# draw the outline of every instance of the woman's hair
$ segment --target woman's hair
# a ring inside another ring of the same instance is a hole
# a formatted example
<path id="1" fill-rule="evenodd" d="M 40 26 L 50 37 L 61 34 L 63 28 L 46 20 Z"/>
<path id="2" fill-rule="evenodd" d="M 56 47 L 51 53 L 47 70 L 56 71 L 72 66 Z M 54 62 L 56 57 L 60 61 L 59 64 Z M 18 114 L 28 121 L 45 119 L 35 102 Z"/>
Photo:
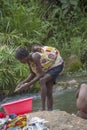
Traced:
<path id="1" fill-rule="evenodd" d="M 25 48 L 19 48 L 16 50 L 15 57 L 16 59 L 21 60 L 27 57 L 29 54 L 28 50 Z"/>

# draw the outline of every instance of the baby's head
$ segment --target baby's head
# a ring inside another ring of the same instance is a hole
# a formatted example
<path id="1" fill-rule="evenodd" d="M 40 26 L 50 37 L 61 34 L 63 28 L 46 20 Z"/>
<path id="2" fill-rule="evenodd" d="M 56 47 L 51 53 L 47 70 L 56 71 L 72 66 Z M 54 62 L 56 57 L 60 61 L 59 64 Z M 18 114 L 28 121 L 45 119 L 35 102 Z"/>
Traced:
<path id="1" fill-rule="evenodd" d="M 35 45 L 33 46 L 32 47 L 32 51 L 35 52 L 41 52 L 41 46 L 39 45 Z"/>

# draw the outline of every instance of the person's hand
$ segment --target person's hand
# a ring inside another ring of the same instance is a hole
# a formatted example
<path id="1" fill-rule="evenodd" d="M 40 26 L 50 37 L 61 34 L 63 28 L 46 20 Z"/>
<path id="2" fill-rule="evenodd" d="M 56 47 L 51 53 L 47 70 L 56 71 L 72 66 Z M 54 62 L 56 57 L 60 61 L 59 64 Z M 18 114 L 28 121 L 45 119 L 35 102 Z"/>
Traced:
<path id="1" fill-rule="evenodd" d="M 19 83 L 16 87 L 16 88 L 20 88 L 20 86 L 24 83 L 23 82 Z"/>
<path id="2" fill-rule="evenodd" d="M 21 83 L 17 85 L 14 92 L 16 92 L 20 87 L 23 83 Z"/>
<path id="3" fill-rule="evenodd" d="M 25 84 L 21 84 L 16 87 L 15 92 L 17 92 L 17 91 L 25 89 L 28 85 L 28 83 L 23 83 Z"/>

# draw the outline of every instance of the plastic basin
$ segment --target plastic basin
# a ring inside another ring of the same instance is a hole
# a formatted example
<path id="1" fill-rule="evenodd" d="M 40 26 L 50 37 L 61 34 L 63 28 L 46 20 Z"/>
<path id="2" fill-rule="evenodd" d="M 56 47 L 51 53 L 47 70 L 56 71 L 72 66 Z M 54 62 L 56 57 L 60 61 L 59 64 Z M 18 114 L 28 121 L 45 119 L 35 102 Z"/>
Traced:
<path id="1" fill-rule="evenodd" d="M 24 99 L 23 99 L 11 102 L 7 103 L 1 105 L 4 109 L 7 114 L 13 114 L 13 113 L 17 115 L 26 114 L 24 113 L 29 113 L 32 109 L 32 97 Z"/>

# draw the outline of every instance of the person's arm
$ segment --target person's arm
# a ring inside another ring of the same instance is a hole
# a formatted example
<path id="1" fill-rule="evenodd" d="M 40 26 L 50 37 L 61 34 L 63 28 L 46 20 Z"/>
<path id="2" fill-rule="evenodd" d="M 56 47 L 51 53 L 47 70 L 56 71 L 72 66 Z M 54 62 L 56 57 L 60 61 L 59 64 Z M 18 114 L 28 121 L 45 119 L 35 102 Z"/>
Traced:
<path id="1" fill-rule="evenodd" d="M 35 76 L 35 75 L 32 71 L 30 67 L 29 65 L 29 67 L 30 73 L 28 77 L 23 81 L 20 83 L 22 84 L 26 83 L 33 79 Z"/>
<path id="2" fill-rule="evenodd" d="M 15 92 L 21 89 L 22 85 L 26 85 L 24 84 L 28 85 L 26 84 L 35 77 L 35 75 L 32 71 L 30 67 L 29 66 L 30 72 L 30 73 L 28 77 L 23 81 L 19 83 L 16 87 Z"/>
<path id="3" fill-rule="evenodd" d="M 25 87 L 25 89 L 35 83 L 43 76 L 44 76 L 44 74 L 42 70 L 42 68 L 40 62 L 40 58 L 41 58 L 39 54 L 38 53 L 34 53 L 36 54 L 33 54 L 32 59 L 33 61 L 36 65 L 36 69 L 38 74 L 37 75 L 37 76 L 30 81 L 26 83 L 21 85 L 21 88 L 24 89 Z"/>

